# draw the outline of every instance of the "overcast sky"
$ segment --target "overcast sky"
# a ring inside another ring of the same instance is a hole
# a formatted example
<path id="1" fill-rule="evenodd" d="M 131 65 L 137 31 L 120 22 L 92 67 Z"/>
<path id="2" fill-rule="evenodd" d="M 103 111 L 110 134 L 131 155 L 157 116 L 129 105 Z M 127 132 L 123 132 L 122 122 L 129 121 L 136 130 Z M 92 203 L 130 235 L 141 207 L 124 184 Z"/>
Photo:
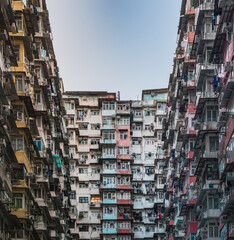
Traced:
<path id="1" fill-rule="evenodd" d="M 142 89 L 151 89 L 167 87 L 170 74 L 172 70 L 173 59 L 176 45 L 177 33 L 177 28 L 179 20 L 181 0 L 73 0 L 47 0 L 47 2 L 54 41 L 55 52 L 60 70 L 60 74 L 64 82 L 65 90 L 88 91 L 99 91 L 104 90 L 114 92 L 120 91 L 121 99 L 140 99 Z"/>

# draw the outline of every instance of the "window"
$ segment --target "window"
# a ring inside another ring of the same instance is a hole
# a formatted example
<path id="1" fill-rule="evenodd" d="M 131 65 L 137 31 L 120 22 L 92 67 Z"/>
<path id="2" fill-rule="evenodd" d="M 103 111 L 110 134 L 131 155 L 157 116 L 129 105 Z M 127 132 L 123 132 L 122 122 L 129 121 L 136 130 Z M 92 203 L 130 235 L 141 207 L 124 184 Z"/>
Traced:
<path id="1" fill-rule="evenodd" d="M 99 187 L 100 186 L 96 183 L 92 183 L 91 186 L 92 189 L 98 189 Z"/>
<path id="2" fill-rule="evenodd" d="M 163 199 L 164 197 L 164 193 L 160 191 L 158 193 L 158 197 L 159 199 Z"/>
<path id="3" fill-rule="evenodd" d="M 135 110 L 134 112 L 134 116 L 137 117 L 141 117 L 142 115 L 142 111 L 140 110 Z"/>
<path id="4" fill-rule="evenodd" d="M 129 147 L 119 147 L 118 150 L 118 154 L 120 155 L 129 154 Z"/>
<path id="5" fill-rule="evenodd" d="M 119 192 L 118 195 L 118 199 L 120 199 L 129 200 L 131 197 L 131 193 L 126 191 L 127 192 Z"/>
<path id="6" fill-rule="evenodd" d="M 91 200 L 92 203 L 100 203 L 100 197 L 92 197 Z"/>
<path id="7" fill-rule="evenodd" d="M 79 188 L 88 188 L 88 184 L 83 183 L 79 183 Z"/>
<path id="8" fill-rule="evenodd" d="M 121 185 L 129 185 L 130 183 L 130 178 L 128 177 L 121 177 L 116 179 L 118 179 L 118 184 Z"/>
<path id="9" fill-rule="evenodd" d="M 104 214 L 116 214 L 116 207 L 111 206 L 107 206 L 105 207 L 104 208 L 104 212 L 103 210 Z"/>
<path id="10" fill-rule="evenodd" d="M 88 232 L 89 230 L 89 226 L 87 225 L 79 225 L 79 232 Z"/>
<path id="11" fill-rule="evenodd" d="M 141 138 L 134 138 L 136 139 L 132 139 L 132 145 L 140 145 L 141 143 Z"/>
<path id="12" fill-rule="evenodd" d="M 88 174 L 88 168 L 79 168 L 79 174 Z"/>
<path id="13" fill-rule="evenodd" d="M 88 197 L 79 197 L 79 203 L 88 203 Z"/>
<path id="14" fill-rule="evenodd" d="M 214 152 L 218 150 L 219 144 L 218 137 L 210 137 L 210 152 Z"/>
<path id="15" fill-rule="evenodd" d="M 208 106 L 207 109 L 207 121 L 215 121 L 216 123 L 217 119 L 217 116 L 218 110 L 216 106 Z"/>
<path id="16" fill-rule="evenodd" d="M 82 145 L 87 145 L 88 141 L 87 139 L 81 139 L 83 140 L 79 140 L 79 144 Z"/>
<path id="17" fill-rule="evenodd" d="M 41 116 L 37 116 L 36 119 L 36 123 L 37 127 L 41 128 L 42 126 L 42 117 Z"/>
<path id="18" fill-rule="evenodd" d="M 14 206 L 16 209 L 20 208 L 24 208 L 24 203 L 23 205 L 24 200 L 23 195 L 22 193 L 14 193 L 13 196 L 13 202 Z"/>
<path id="19" fill-rule="evenodd" d="M 35 92 L 35 103 L 41 103 L 41 93 L 39 92 Z"/>
<path id="20" fill-rule="evenodd" d="M 66 102 L 65 102 L 64 106 L 65 104 L 65 109 L 68 110 L 73 110 L 74 108 L 74 103 Z"/>
<path id="21" fill-rule="evenodd" d="M 110 155 L 108 156 L 112 155 L 111 156 L 115 155 L 115 148 L 103 148 L 103 154 L 106 155 Z"/>
<path id="22" fill-rule="evenodd" d="M 103 169 L 114 170 L 116 169 L 116 163 L 114 162 L 108 162 L 110 161 L 106 162 L 108 161 L 104 162 L 103 167 Z"/>
<path id="23" fill-rule="evenodd" d="M 74 162 L 70 162 L 69 165 L 70 171 L 73 172 L 76 170 L 76 163 Z"/>
<path id="24" fill-rule="evenodd" d="M 26 121 L 24 117 L 25 116 L 24 111 L 24 106 L 22 105 L 13 105 L 13 112 L 14 116 L 17 121 Z"/>
<path id="25" fill-rule="evenodd" d="M 125 104 L 118 104 L 117 106 L 117 110 L 122 111 L 128 111 L 129 109 L 129 104 L 127 103 Z"/>
<path id="26" fill-rule="evenodd" d="M 23 136 L 17 136 L 19 137 L 15 137 L 11 139 L 12 146 L 14 151 L 17 151 L 24 150 L 24 140 Z"/>
<path id="27" fill-rule="evenodd" d="M 195 174 L 196 168 L 196 164 L 192 163 L 191 162 L 190 169 L 190 175 L 194 176 L 193 175 Z"/>
<path id="28" fill-rule="evenodd" d="M 81 216 L 84 218 L 87 218 L 88 216 L 88 212 L 84 211 L 80 211 L 79 214 Z"/>
<path id="29" fill-rule="evenodd" d="M 209 196 L 208 199 L 208 208 L 211 209 L 218 209 L 219 207 L 219 197 L 217 196 Z"/>
<path id="30" fill-rule="evenodd" d="M 118 224 L 118 228 L 121 229 L 130 229 L 131 227 L 131 222 L 129 221 L 125 221 L 123 222 L 119 222 Z"/>
<path id="31" fill-rule="evenodd" d="M 42 141 L 40 140 L 35 140 L 34 143 L 37 147 L 38 151 L 42 151 Z M 43 150 L 44 150 L 44 149 L 43 148 Z"/>
<path id="32" fill-rule="evenodd" d="M 146 124 L 145 126 L 145 130 L 148 131 L 152 131 L 154 127 L 153 123 L 151 124 Z"/>
<path id="33" fill-rule="evenodd" d="M 103 183 L 104 185 L 109 184 L 116 184 L 116 178 L 114 177 L 103 177 Z"/>
<path id="34" fill-rule="evenodd" d="M 23 76 L 21 75 L 15 75 L 15 85 L 16 91 L 24 91 L 24 83 Z"/>
<path id="35" fill-rule="evenodd" d="M 109 229 L 107 228 L 111 229 L 115 228 L 115 224 L 114 221 L 107 221 L 109 222 L 104 222 L 104 228 Z"/>
<path id="36" fill-rule="evenodd" d="M 115 192 L 104 192 L 103 197 L 104 195 L 104 199 L 115 200 L 116 199 L 116 195 Z"/>
<path id="37" fill-rule="evenodd" d="M 117 122 L 119 126 L 120 125 L 129 125 L 130 123 L 130 118 L 128 117 L 122 117 L 120 118 L 119 118 Z"/>
<path id="38" fill-rule="evenodd" d="M 153 110 L 148 109 L 144 111 L 144 115 L 147 116 L 154 116 L 155 115 L 155 111 Z"/>
<path id="39" fill-rule="evenodd" d="M 103 102 L 103 110 L 115 110 L 115 103 L 111 102 Z"/>
<path id="40" fill-rule="evenodd" d="M 212 222 L 214 223 L 210 222 L 209 225 L 209 238 L 218 238 L 219 236 L 219 228 L 218 230 L 219 223 L 217 222 Z"/>
<path id="41" fill-rule="evenodd" d="M 104 132 L 103 134 L 103 138 L 104 142 L 107 141 L 111 140 L 115 140 L 116 138 L 115 132 Z"/>
<path id="42" fill-rule="evenodd" d="M 130 163 L 128 162 L 120 162 L 122 163 L 118 162 L 118 169 L 127 170 L 131 169 L 130 168 Z"/>
<path id="43" fill-rule="evenodd" d="M 100 115 L 100 111 L 98 110 L 91 110 L 91 116 L 96 116 Z"/>
<path id="44" fill-rule="evenodd" d="M 91 168 L 91 174 L 98 174 L 99 173 L 98 168 Z"/>
<path id="45" fill-rule="evenodd" d="M 154 197 L 146 197 L 146 202 L 150 203 L 154 203 L 154 199 L 155 201 Z"/>
<path id="46" fill-rule="evenodd" d="M 91 217 L 98 218 L 100 216 L 100 212 L 99 211 L 97 212 L 91 212 Z"/>
<path id="47" fill-rule="evenodd" d="M 133 130 L 136 131 L 141 131 L 142 127 L 140 124 L 133 124 L 132 127 L 133 125 Z"/>
<path id="48" fill-rule="evenodd" d="M 206 23 L 205 26 L 205 33 L 211 33 L 212 31 L 212 23 L 210 22 L 211 23 Z"/>
<path id="49" fill-rule="evenodd" d="M 24 31 L 24 29 L 23 20 L 21 16 L 17 16 L 15 17 L 16 23 L 16 27 L 17 25 L 18 30 L 23 31 Z"/>
<path id="50" fill-rule="evenodd" d="M 76 198 L 76 192 L 71 192 L 69 196 L 69 198 L 75 200 Z"/>
<path id="51" fill-rule="evenodd" d="M 128 132 L 126 131 L 120 131 L 120 140 L 127 140 L 128 136 Z"/>
<path id="52" fill-rule="evenodd" d="M 113 124 L 112 119 L 112 117 L 103 117 L 103 125 L 112 125 Z"/>
<path id="53" fill-rule="evenodd" d="M 208 47 L 206 51 L 206 62 L 210 62 L 210 60 L 212 52 L 212 47 Z"/>
<path id="54" fill-rule="evenodd" d="M 97 145 L 101 142 L 100 141 L 99 139 L 91 139 L 91 145 Z"/>
<path id="55" fill-rule="evenodd" d="M 152 139 L 145 139 L 145 145 L 154 145 L 154 140 Z"/>
<path id="56" fill-rule="evenodd" d="M 16 57 L 18 62 L 19 61 L 21 60 L 20 55 L 20 45 L 13 45 L 13 49 Z"/>

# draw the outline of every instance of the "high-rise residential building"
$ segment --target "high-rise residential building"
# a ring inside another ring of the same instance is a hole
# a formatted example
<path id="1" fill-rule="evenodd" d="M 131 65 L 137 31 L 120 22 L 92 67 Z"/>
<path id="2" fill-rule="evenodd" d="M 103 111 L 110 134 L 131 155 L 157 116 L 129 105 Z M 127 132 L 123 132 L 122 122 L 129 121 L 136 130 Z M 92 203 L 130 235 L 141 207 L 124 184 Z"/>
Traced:
<path id="1" fill-rule="evenodd" d="M 163 137 L 166 162 L 164 169 L 166 180 L 165 190 L 166 194 L 164 203 L 165 211 L 165 221 L 167 225 L 167 239 L 209 239 L 234 239 L 233 191 L 234 181 L 233 147 L 234 113 L 233 74 L 234 20 L 233 15 L 234 1 L 210 0 L 196 1 L 182 0 L 181 13 L 178 32 L 178 42 L 173 70 L 169 82 L 169 91 L 167 120 L 163 123 L 165 132 Z"/>
<path id="2" fill-rule="evenodd" d="M 1 58 L 0 65 L 0 154 L 1 161 L 0 166 L 1 189 L 0 200 L 0 239 L 38 239 L 42 240 L 49 239 L 75 239 L 68 228 L 70 223 L 69 212 L 70 203 L 69 194 L 71 190 L 70 185 L 68 158 L 69 147 L 67 135 L 63 117 L 65 113 L 62 96 L 63 86 L 59 73 L 53 48 L 51 32 L 45 0 L 35 1 L 19 1 L 0 0 L 0 8 L 0 54 Z"/>
<path id="3" fill-rule="evenodd" d="M 70 231 L 79 234 L 80 239 L 91 239 L 95 238 L 123 240 L 138 239 L 163 239 L 165 232 L 165 225 L 163 219 L 163 194 L 164 180 L 163 172 L 164 158 L 162 136 L 162 124 L 166 114 L 167 88 L 157 90 L 143 90 L 142 101 L 121 101 L 116 98 L 116 94 L 105 92 L 80 92 L 72 91 L 64 93 L 63 97 L 67 114 L 65 120 L 69 137 L 70 166 L 71 186 L 76 192 L 71 192 L 70 198 L 76 207 L 77 216 L 74 220 L 74 228 Z"/>

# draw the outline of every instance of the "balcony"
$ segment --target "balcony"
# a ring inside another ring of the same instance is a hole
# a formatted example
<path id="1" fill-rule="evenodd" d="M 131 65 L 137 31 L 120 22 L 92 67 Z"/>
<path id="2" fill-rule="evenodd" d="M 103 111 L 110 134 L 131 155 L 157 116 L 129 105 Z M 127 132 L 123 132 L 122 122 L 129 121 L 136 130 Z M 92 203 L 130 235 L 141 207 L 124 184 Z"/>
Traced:
<path id="1" fill-rule="evenodd" d="M 199 7 L 196 8 L 195 13 L 195 21 L 194 25 L 197 26 L 201 26 L 202 24 L 202 22 L 204 18 L 205 13 L 209 13 L 210 12 L 211 14 L 214 8 L 214 4 L 211 2 L 209 2 L 205 3 L 207 2 L 200 4 Z M 199 30 L 201 29 L 196 29 L 196 34 L 198 30 Z"/>
<path id="2" fill-rule="evenodd" d="M 89 145 L 78 145 L 78 152 L 89 152 Z"/>
<path id="3" fill-rule="evenodd" d="M 126 213 L 120 214 L 118 211 L 117 219 L 120 220 L 129 220 L 127 219 L 131 220 L 132 218 L 132 217 L 131 213 Z"/>
<path id="4" fill-rule="evenodd" d="M 109 154 L 103 153 L 102 156 L 102 158 L 108 159 L 109 157 L 111 159 L 116 158 L 116 154 Z"/>
<path id="5" fill-rule="evenodd" d="M 102 110 L 102 116 L 113 116 L 113 118 L 116 114 L 116 111 L 114 110 Z"/>
<path id="6" fill-rule="evenodd" d="M 117 169 L 117 174 L 125 174 L 130 175 L 131 174 L 131 170 L 129 169 Z"/>
<path id="7" fill-rule="evenodd" d="M 117 204 L 124 205 L 124 204 L 129 205 L 130 205 L 132 201 L 130 200 L 132 199 L 117 199 Z"/>
<path id="8" fill-rule="evenodd" d="M 103 188 L 108 189 L 116 189 L 117 184 L 116 186 L 116 184 L 111 184 L 103 183 Z"/>
<path id="9" fill-rule="evenodd" d="M 47 224 L 44 222 L 35 222 L 34 225 L 35 230 L 40 231 L 47 231 Z"/>
<path id="10" fill-rule="evenodd" d="M 116 139 L 103 139 L 102 142 L 102 144 L 116 144 Z"/>
<path id="11" fill-rule="evenodd" d="M 203 212 L 203 218 L 219 218 L 220 214 L 220 209 L 208 209 L 204 211 Z"/>
<path id="12" fill-rule="evenodd" d="M 142 115 L 140 116 L 133 116 L 133 122 L 143 122 L 143 116 Z"/>
<path id="13" fill-rule="evenodd" d="M 129 184 L 117 184 L 117 189 L 123 189 L 130 190 L 131 189 L 131 185 Z"/>
<path id="14" fill-rule="evenodd" d="M 117 218 L 117 214 L 115 213 L 113 214 L 103 214 L 103 220 L 116 220 Z"/>
<path id="15" fill-rule="evenodd" d="M 28 216 L 26 209 L 13 209 L 12 207 L 12 214 L 16 216 L 21 219 L 25 219 L 29 217 Z"/>
<path id="16" fill-rule="evenodd" d="M 200 125 L 200 130 L 205 130 L 206 131 L 213 130 L 217 130 L 217 122 L 202 122 Z"/>
<path id="17" fill-rule="evenodd" d="M 196 74 L 195 78 L 197 82 L 197 91 L 201 91 L 202 89 L 203 82 L 206 78 L 206 75 L 214 75 L 215 65 L 216 64 L 203 63 L 199 63 L 197 64 L 196 65 Z"/>
<path id="18" fill-rule="evenodd" d="M 132 133 L 132 137 L 141 138 L 142 136 L 142 131 L 138 130 L 140 131 L 136 130 L 133 130 Z"/>
<path id="19" fill-rule="evenodd" d="M 30 162 L 27 156 L 27 153 L 23 150 L 19 151 L 16 151 L 15 153 L 17 160 L 19 164 L 24 164 L 25 167 L 28 173 L 32 173 L 32 170 Z"/>
<path id="20" fill-rule="evenodd" d="M 118 228 L 117 231 L 118 234 L 131 234 L 131 228 L 124 229 L 120 228 Z"/>
<path id="21" fill-rule="evenodd" d="M 116 174 L 117 173 L 116 169 L 103 169 L 103 172 L 101 173 L 106 174 Z"/>
<path id="22" fill-rule="evenodd" d="M 117 199 L 103 199 L 103 204 L 116 204 L 117 203 Z"/>
<path id="23" fill-rule="evenodd" d="M 114 228 L 104 228 L 103 226 L 103 230 L 102 233 L 105 234 L 117 234 L 117 230 L 116 223 Z"/>
<path id="24" fill-rule="evenodd" d="M 115 124 L 113 123 L 111 124 L 103 124 L 101 128 L 101 130 L 115 130 L 116 128 Z"/>

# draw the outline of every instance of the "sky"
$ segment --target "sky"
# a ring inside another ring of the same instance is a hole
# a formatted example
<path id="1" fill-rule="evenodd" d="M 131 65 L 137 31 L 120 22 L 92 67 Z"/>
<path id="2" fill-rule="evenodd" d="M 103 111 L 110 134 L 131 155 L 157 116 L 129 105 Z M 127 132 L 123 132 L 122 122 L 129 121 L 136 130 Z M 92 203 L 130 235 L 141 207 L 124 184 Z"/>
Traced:
<path id="1" fill-rule="evenodd" d="M 121 100 L 133 99 L 141 99 L 141 91 L 144 89 L 151 89 L 164 88 L 168 87 L 169 76 L 172 71 L 173 59 L 176 47 L 177 29 L 179 21 L 181 0 L 73 0 L 47 0 L 47 4 L 52 29 L 54 48 L 60 71 L 60 74 L 63 79 L 65 91 L 102 91 L 115 92 L 120 91 Z"/>

